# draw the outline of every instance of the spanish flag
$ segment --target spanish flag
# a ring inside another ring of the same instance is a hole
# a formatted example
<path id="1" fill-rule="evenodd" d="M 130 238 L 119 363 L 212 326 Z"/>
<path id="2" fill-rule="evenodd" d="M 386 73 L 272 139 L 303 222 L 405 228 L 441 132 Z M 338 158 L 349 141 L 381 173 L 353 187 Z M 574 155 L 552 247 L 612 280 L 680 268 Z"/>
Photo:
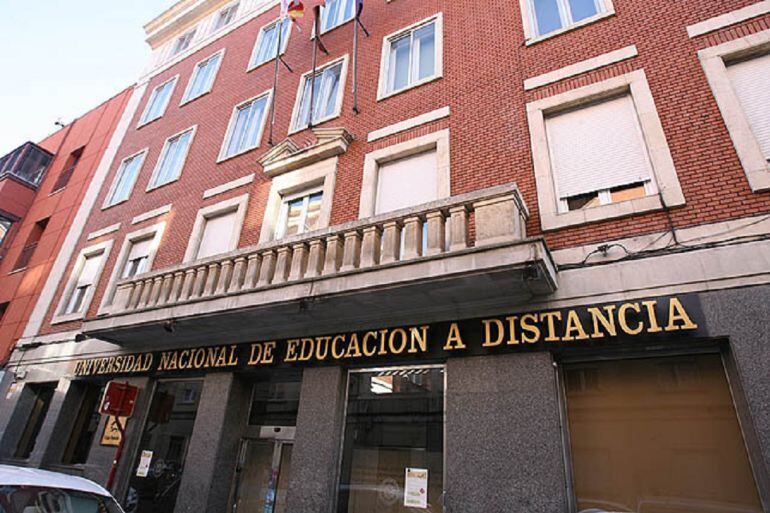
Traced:
<path id="1" fill-rule="evenodd" d="M 294 21 L 304 16 L 304 6 L 301 0 L 281 0 L 281 17 L 283 18 L 287 16 Z"/>

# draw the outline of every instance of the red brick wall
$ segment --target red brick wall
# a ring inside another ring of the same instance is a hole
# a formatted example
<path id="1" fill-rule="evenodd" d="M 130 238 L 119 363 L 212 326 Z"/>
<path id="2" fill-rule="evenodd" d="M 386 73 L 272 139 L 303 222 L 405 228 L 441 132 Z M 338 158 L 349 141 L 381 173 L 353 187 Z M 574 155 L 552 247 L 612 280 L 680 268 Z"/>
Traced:
<path id="1" fill-rule="evenodd" d="M 22 334 L 79 206 L 128 99 L 132 91 L 126 90 L 77 119 L 69 126 L 58 131 L 38 144 L 44 148 L 56 154 L 37 192 L 31 199 L 26 212 L 15 228 L 16 233 L 0 265 L 0 303 L 10 302 L 0 325 L 0 366 L 6 361 L 14 344 Z M 10 273 L 36 222 L 46 218 L 50 219 L 36 249 L 25 270 Z M 73 174 L 65 188 L 52 194 L 54 185 L 67 164 L 71 152 L 84 146 L 84 151 Z"/>
<path id="2" fill-rule="evenodd" d="M 527 47 L 518 0 L 493 5 L 482 1 L 394 0 L 368 0 L 362 17 L 372 36 L 360 40 L 359 99 L 361 114 L 352 113 L 351 72 L 349 68 L 341 116 L 322 125 L 347 128 L 357 138 L 339 162 L 331 222 L 335 224 L 357 218 L 364 157 L 370 151 L 443 128 L 450 128 L 452 195 L 516 180 L 532 213 L 527 229 L 530 235 L 541 235 L 525 106 L 526 102 L 644 68 L 655 100 L 687 203 L 669 214 L 656 212 L 545 233 L 550 248 L 556 249 L 658 231 L 751 215 L 770 210 L 770 193 L 752 194 L 697 58 L 697 49 L 768 28 L 769 15 L 711 35 L 688 39 L 685 26 L 751 4 L 755 0 L 614 0 L 616 15 Z M 234 105 L 272 87 L 272 61 L 246 74 L 247 65 L 259 28 L 276 17 L 278 8 L 253 20 L 152 79 L 97 202 L 100 206 L 121 158 L 149 146 L 149 152 L 129 202 L 103 211 L 95 209 L 82 235 L 121 221 L 121 231 L 106 237 L 116 240 L 88 315 L 94 315 L 125 234 L 161 219 L 130 225 L 132 216 L 172 202 L 173 211 L 163 218 L 169 223 L 153 267 L 159 268 L 181 262 L 198 208 L 247 192 L 251 193 L 240 246 L 257 243 L 270 183 L 255 160 L 268 149 L 266 132 L 258 149 L 217 165 L 216 160 Z M 376 95 L 383 36 L 441 11 L 444 16 L 444 78 L 377 102 Z M 292 74 L 281 68 L 277 103 L 276 143 L 286 136 L 301 74 L 311 69 L 310 15 L 302 20 L 303 32 L 293 32 L 284 58 L 296 71 Z M 180 180 L 148 193 L 144 192 L 165 138 L 196 123 L 198 128 Z M 638 46 L 639 57 L 525 93 L 522 80 L 632 44 Z M 226 46 L 227 50 L 211 93 L 179 108 L 179 102 L 195 63 Z M 133 129 L 153 87 L 179 73 L 180 77 L 164 117 L 137 130 Z M 365 142 L 369 131 L 448 105 L 451 117 L 372 143 Z M 319 64 L 351 52 L 351 22 L 322 36 L 331 56 L 319 55 Z M 204 201 L 203 190 L 254 172 L 257 177 L 253 184 Z M 310 140 L 308 131 L 292 136 L 298 144 Z M 79 323 L 68 323 L 53 329 L 76 329 Z"/>

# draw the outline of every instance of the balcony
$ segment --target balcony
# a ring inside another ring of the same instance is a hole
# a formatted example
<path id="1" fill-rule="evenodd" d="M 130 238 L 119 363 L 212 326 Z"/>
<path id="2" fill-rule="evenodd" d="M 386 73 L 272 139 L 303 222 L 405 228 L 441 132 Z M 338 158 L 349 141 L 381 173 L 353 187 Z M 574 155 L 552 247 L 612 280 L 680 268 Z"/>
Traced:
<path id="1" fill-rule="evenodd" d="M 87 320 L 83 328 L 85 335 L 136 346 L 156 347 L 172 341 L 190 343 L 239 342 L 263 338 L 407 323 L 423 322 L 485 314 L 495 310 L 503 312 L 536 296 L 550 294 L 558 287 L 555 266 L 543 239 L 526 237 L 525 226 L 528 212 L 514 183 L 465 194 L 252 247 L 139 275 L 120 282 L 109 314 Z"/>
<path id="2" fill-rule="evenodd" d="M 7 178 L 11 178 L 35 189 L 39 186 L 47 168 L 53 158 L 51 153 L 31 142 L 27 142 L 4 156 L 0 158 L 0 180 Z"/>

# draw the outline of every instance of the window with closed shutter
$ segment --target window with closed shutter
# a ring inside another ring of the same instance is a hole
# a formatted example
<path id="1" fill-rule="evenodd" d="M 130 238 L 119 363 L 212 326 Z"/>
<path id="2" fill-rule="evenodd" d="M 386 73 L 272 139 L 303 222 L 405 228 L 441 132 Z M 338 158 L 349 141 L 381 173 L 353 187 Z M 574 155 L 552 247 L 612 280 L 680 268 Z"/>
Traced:
<path id="1" fill-rule="evenodd" d="M 68 302 L 64 313 L 71 313 L 80 312 L 83 308 L 85 298 L 90 288 L 95 284 L 103 253 L 99 253 L 85 258 Z"/>
<path id="2" fill-rule="evenodd" d="M 233 249 L 231 241 L 235 227 L 235 222 L 236 212 L 232 211 L 218 216 L 206 218 L 203 232 L 197 254 L 197 258 L 199 259 L 226 252 Z"/>
<path id="3" fill-rule="evenodd" d="M 132 277 L 147 271 L 147 264 L 153 239 L 151 237 L 143 240 L 132 242 L 131 246 L 124 270 L 123 277 Z"/>
<path id="4" fill-rule="evenodd" d="M 560 200 L 582 195 L 650 181 L 652 176 L 652 167 L 634 106 L 630 94 L 553 115 L 546 119 L 546 131 L 557 195 Z"/>
<path id="5" fill-rule="evenodd" d="M 759 144 L 765 158 L 770 162 L 770 54 L 732 64 L 727 67 L 728 75 L 734 90 L 739 99 L 752 130 L 754 136 Z"/>
<path id="6" fill-rule="evenodd" d="M 438 184 L 437 154 L 436 149 L 379 165 L 375 214 L 379 214 L 426 203 L 438 199 Z"/>

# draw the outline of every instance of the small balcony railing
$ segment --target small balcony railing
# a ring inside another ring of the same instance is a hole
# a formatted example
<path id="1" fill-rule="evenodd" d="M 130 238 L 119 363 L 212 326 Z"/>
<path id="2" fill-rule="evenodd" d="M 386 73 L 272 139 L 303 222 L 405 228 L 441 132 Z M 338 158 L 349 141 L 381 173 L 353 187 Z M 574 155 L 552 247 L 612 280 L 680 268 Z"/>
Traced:
<path id="1" fill-rule="evenodd" d="M 135 312 L 146 309 L 160 308 L 236 294 L 248 293 L 307 280 L 330 278 L 348 273 L 400 265 L 419 260 L 453 255 L 478 247 L 525 239 L 525 225 L 528 213 L 515 184 L 508 184 L 465 194 L 357 221 L 349 222 L 313 232 L 234 251 L 229 253 L 139 275 L 119 282 L 110 315 Z"/>

